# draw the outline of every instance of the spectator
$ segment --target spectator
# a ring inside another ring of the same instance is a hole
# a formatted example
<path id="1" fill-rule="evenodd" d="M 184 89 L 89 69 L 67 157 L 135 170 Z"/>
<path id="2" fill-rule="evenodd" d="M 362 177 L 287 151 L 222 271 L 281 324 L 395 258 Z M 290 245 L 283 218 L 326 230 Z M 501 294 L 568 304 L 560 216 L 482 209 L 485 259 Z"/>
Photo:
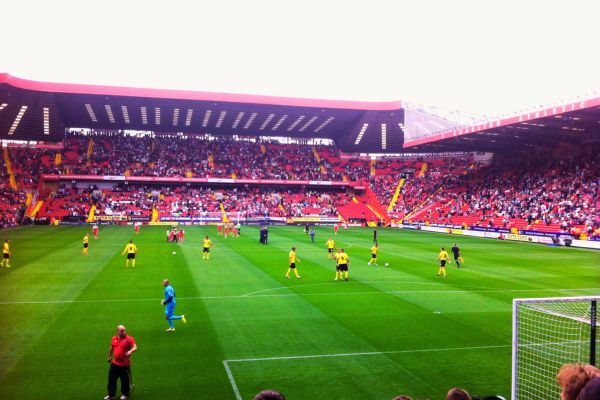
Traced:
<path id="1" fill-rule="evenodd" d="M 557 375 L 557 382 L 561 389 L 561 400 L 577 400 L 580 393 L 593 378 L 600 378 L 600 370 L 592 365 L 580 363 L 570 363 L 562 366 Z M 591 391 L 594 388 L 590 388 Z"/>
<path id="2" fill-rule="evenodd" d="M 471 400 L 471 397 L 467 391 L 463 389 L 456 387 L 449 390 L 446 396 L 446 400 Z"/>
<path id="3" fill-rule="evenodd" d="M 578 400 L 596 400 L 600 399 L 600 377 L 595 377 L 589 381 L 587 385 L 582 389 L 579 395 Z"/>
<path id="4" fill-rule="evenodd" d="M 260 392 L 254 397 L 254 400 L 286 400 L 285 396 L 281 393 L 275 390 L 264 390 Z"/>

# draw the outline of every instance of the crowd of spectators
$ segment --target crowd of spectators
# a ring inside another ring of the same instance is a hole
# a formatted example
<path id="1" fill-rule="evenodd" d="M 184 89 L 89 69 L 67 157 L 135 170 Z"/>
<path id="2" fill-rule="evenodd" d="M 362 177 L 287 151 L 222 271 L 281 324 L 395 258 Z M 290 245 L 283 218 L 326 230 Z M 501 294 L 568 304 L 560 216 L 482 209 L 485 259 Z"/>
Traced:
<path id="1" fill-rule="evenodd" d="M 21 211 L 23 202 L 19 201 L 26 196 L 23 192 L 12 190 L 8 185 L 8 181 L 3 179 L 0 183 L 0 229 L 17 226 L 18 221 L 18 217 Z"/>
<path id="2" fill-rule="evenodd" d="M 73 216 L 87 217 L 92 204 L 96 205 L 95 216 L 151 217 L 155 208 L 160 217 L 204 217 L 212 214 L 235 213 L 241 217 L 284 217 L 289 218 L 310 215 L 316 215 L 334 217 L 338 215 L 337 206 L 351 201 L 350 197 L 340 191 L 319 191 L 290 187 L 230 187 L 212 188 L 193 186 L 147 186 L 131 185 L 118 185 L 109 189 L 99 190 L 93 186 L 89 188 L 68 188 L 63 185 L 48 199 L 40 212 L 40 217 L 49 217 L 61 218 L 68 215 Z"/>
<path id="3" fill-rule="evenodd" d="M 415 190 L 411 191 L 411 187 L 406 188 L 408 196 L 413 201 L 402 201 L 401 207 L 410 210 L 416 210 L 415 202 L 421 202 L 421 208 L 427 211 L 408 217 L 414 222 L 458 224 L 469 216 L 472 224 L 494 227 L 542 229 L 546 226 L 552 229 L 584 233 L 589 236 L 599 234 L 600 222 L 600 157 L 596 154 L 586 157 L 540 162 L 526 166 L 523 162 L 511 162 L 492 166 L 478 172 L 454 175 L 448 174 L 443 179 L 425 178 L 425 182 L 415 182 Z M 472 223 L 473 217 L 478 221 Z"/>
<path id="4" fill-rule="evenodd" d="M 117 175 L 179 177 L 201 177 L 290 180 L 342 180 L 345 174 L 349 180 L 357 181 L 364 178 L 364 170 L 350 168 L 328 168 L 316 158 L 312 146 L 296 144 L 282 144 L 269 142 L 233 140 L 224 138 L 215 140 L 178 136 L 160 136 L 150 137 L 89 135 L 71 135 L 65 139 L 65 151 L 75 153 L 77 157 L 70 157 L 64 164 L 72 174 L 91 175 Z"/>
<path id="5" fill-rule="evenodd" d="M 472 157 L 463 155 L 424 159 L 405 157 L 390 157 L 371 161 L 369 157 L 344 155 L 333 146 L 312 146 L 300 144 L 283 144 L 273 141 L 258 141 L 171 136 L 128 136 L 109 133 L 84 134 L 72 133 L 66 136 L 62 150 L 47 149 L 9 148 L 11 165 L 19 190 L 11 189 L 5 167 L 1 170 L 0 201 L 0 225 L 11 226 L 16 223 L 16 210 L 21 208 L 26 198 L 24 191 L 36 191 L 40 174 L 62 174 L 139 176 L 239 178 L 252 179 L 353 181 L 370 187 L 383 210 L 390 204 L 401 177 L 405 181 L 398 198 L 389 214 L 392 219 L 428 223 L 560 230 L 600 236 L 599 203 L 600 156 L 594 152 L 584 157 L 532 160 L 522 155 L 486 167 L 476 164 Z M 250 215 L 299 216 L 307 213 L 332 216 L 337 215 L 337 207 L 347 202 L 327 191 L 296 193 L 294 189 L 255 189 L 243 188 L 220 190 L 184 187 L 176 189 L 164 189 L 159 199 L 148 199 L 146 190 L 118 188 L 98 204 L 98 212 L 121 213 L 126 209 L 135 215 L 146 215 L 156 207 L 161 215 L 174 214 L 186 215 L 220 211 L 221 204 L 229 211 L 245 212 Z M 52 194 L 51 201 L 41 209 L 41 216 L 56 214 L 60 216 L 82 214 L 89 211 L 89 197 L 63 190 Z"/>

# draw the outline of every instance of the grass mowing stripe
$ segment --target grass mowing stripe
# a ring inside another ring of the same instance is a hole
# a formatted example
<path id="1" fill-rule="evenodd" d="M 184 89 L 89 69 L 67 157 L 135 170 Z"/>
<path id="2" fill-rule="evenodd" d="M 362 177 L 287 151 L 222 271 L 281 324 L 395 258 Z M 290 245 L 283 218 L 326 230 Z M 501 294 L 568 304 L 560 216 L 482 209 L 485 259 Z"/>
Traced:
<path id="1" fill-rule="evenodd" d="M 382 347 L 389 346 L 389 343 L 383 343 L 374 339 L 372 330 L 375 329 L 372 322 L 361 323 L 360 326 L 344 317 L 346 313 L 354 314 L 355 311 L 362 308 L 369 309 L 368 303 L 361 299 L 353 298 L 353 304 L 349 306 L 343 304 L 336 306 L 322 301 L 318 301 L 313 299 L 309 300 L 312 304 L 348 330 L 352 332 L 356 335 L 370 347 L 380 351 Z M 412 308 L 410 315 L 418 315 L 429 314 L 432 312 L 417 304 L 413 304 L 397 296 L 393 296 L 385 299 L 385 306 L 382 310 L 382 315 L 386 315 L 383 322 L 379 322 L 381 329 L 386 330 L 385 325 L 399 319 L 397 315 L 393 316 L 391 310 L 399 305 Z M 273 232 L 274 239 L 271 243 L 275 242 L 278 248 L 292 247 L 288 242 L 282 239 L 289 239 L 290 234 L 289 230 L 281 229 L 274 229 Z M 397 363 L 393 363 L 395 368 L 404 370 L 407 375 L 411 376 L 412 380 L 421 382 L 424 387 L 428 386 L 425 382 L 425 378 L 416 374 L 408 367 Z M 325 261 L 321 259 L 310 264 L 315 265 L 321 270 Z M 360 279 L 353 278 L 357 284 L 367 287 Z M 305 261 L 313 258 L 312 254 L 303 258 Z M 306 263 L 302 263 L 304 270 L 308 270 Z M 331 271 L 333 269 L 333 265 L 324 269 Z M 302 257 L 301 249 L 298 244 L 299 254 Z M 321 271 L 316 271 L 320 275 L 325 274 Z M 357 277 L 356 272 L 350 276 Z M 323 248 L 323 255 L 327 253 Z M 306 295 L 304 298 L 309 299 Z"/>
<path id="2" fill-rule="evenodd" d="M 22 259 L 27 260 L 22 266 L 16 267 L 10 275 L 2 277 L 2 282 L 4 289 L 1 296 L 14 296 L 21 297 L 46 295 L 50 293 L 55 293 L 57 297 L 62 298 L 68 301 L 75 299 L 94 278 L 106 263 L 107 259 L 112 255 L 108 252 L 89 256 L 85 258 L 81 254 L 81 243 L 75 237 L 81 239 L 84 231 L 71 228 L 67 231 L 66 242 L 58 241 L 49 234 L 44 246 L 30 246 L 27 242 L 20 248 Z M 13 345 L 0 349 L 0 358 L 2 365 L 0 372 L 0 381 L 7 376 L 10 372 L 28 353 L 31 349 L 57 319 L 66 312 L 66 308 L 59 308 L 48 303 L 43 307 L 20 309 L 10 312 L 6 309 L 6 326 L 0 333 L 0 340 L 4 343 L 9 342 Z M 38 291 L 21 292 L 23 287 L 39 287 Z M 83 260 L 87 262 L 86 268 L 80 268 Z M 35 241 L 35 236 L 28 239 Z M 28 251 L 24 249 L 28 247 L 32 248 Z"/>
<path id="3" fill-rule="evenodd" d="M 349 331 L 329 316 L 329 320 L 334 323 L 331 324 L 332 334 L 339 337 L 345 337 L 347 341 L 356 342 L 354 346 L 360 345 L 362 347 L 371 347 L 366 343 L 364 343 L 361 339 L 357 338 Z M 268 275 L 282 276 L 278 274 L 275 275 L 275 272 L 268 267 L 264 265 L 259 261 L 259 263 L 254 262 L 252 256 L 245 253 L 245 257 L 239 257 L 241 252 L 235 256 L 238 262 L 245 258 L 250 264 L 256 267 L 264 273 Z M 320 315 L 323 313 L 319 308 L 315 307 L 309 303 L 302 302 L 302 304 L 297 300 L 303 296 L 296 294 L 290 294 L 295 297 L 294 304 L 295 307 L 305 309 L 305 313 L 310 312 L 311 314 Z M 287 260 L 287 251 L 281 251 L 282 256 L 281 258 L 283 266 Z M 235 314 L 237 311 L 231 308 L 231 305 L 228 309 L 228 314 Z M 226 327 L 222 328 L 228 330 L 238 330 L 240 327 L 234 324 L 235 328 L 231 329 L 227 329 Z M 412 376 L 412 379 L 420 381 L 422 380 L 417 376 Z M 406 370 L 406 374 L 411 375 L 413 374 L 410 371 Z M 255 270 L 248 265 L 247 270 Z M 229 241 L 227 247 L 232 248 L 229 244 L 234 242 Z M 271 232 L 271 244 L 274 236 Z M 401 366 L 397 366 L 398 369 L 405 369 Z M 424 382 L 420 382 L 425 386 L 428 385 Z M 242 308 L 239 312 L 245 312 Z M 311 328 L 307 326 L 303 326 L 303 328 Z M 262 260 L 260 256 L 258 260 Z M 286 289 L 285 285 L 282 289 Z M 216 304 L 221 305 L 220 302 Z M 298 327 L 295 329 L 299 329 Z"/>

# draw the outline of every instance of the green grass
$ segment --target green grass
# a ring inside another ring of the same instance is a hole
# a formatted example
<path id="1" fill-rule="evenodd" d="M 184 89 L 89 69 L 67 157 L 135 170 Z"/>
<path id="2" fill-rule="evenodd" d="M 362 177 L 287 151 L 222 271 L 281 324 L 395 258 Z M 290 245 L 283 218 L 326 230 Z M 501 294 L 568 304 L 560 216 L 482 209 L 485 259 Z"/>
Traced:
<path id="1" fill-rule="evenodd" d="M 2 325 L 0 332 L 0 399 L 98 399 L 104 397 L 107 377 L 106 354 L 117 324 L 125 324 L 140 348 L 133 357 L 134 399 L 236 399 L 225 367 L 229 368 L 243 399 L 250 399 L 263 388 L 277 388 L 290 399 L 390 399 L 401 393 L 420 398 L 442 399 L 448 388 L 461 385 L 473 393 L 510 395 L 511 347 L 511 302 L 514 297 L 544 297 L 595 294 L 599 292 L 598 252 L 519 243 L 380 229 L 380 267 L 368 267 L 371 230 L 341 230 L 335 241 L 350 254 L 350 282 L 334 282 L 334 264 L 326 258 L 325 242 L 332 228 L 318 228 L 315 245 L 300 227 L 271 228 L 268 247 L 258 244 L 258 228 L 242 227 L 242 238 L 218 238 L 214 227 L 187 227 L 186 243 L 180 246 L 165 242 L 165 227 L 143 227 L 136 237 L 131 227 L 101 227 L 100 240 L 91 240 L 89 257 L 81 256 L 81 241 L 86 227 L 32 227 L 0 232 L 0 240 L 11 239 L 12 269 L 0 269 L 0 301 Z M 178 295 L 177 312 L 186 314 L 190 322 L 176 324 L 176 333 L 163 332 L 167 327 L 161 304 L 163 279 L 169 277 Z M 457 239 L 467 264 L 459 271 L 451 263 L 447 279 L 437 277 L 436 257 L 440 246 L 450 247 Z M 302 279 L 284 279 L 290 246 L 297 246 Z M 131 237 L 140 248 L 136 269 L 126 269 L 121 251 Z M 210 262 L 201 259 L 201 239 L 207 233 L 215 243 Z"/>

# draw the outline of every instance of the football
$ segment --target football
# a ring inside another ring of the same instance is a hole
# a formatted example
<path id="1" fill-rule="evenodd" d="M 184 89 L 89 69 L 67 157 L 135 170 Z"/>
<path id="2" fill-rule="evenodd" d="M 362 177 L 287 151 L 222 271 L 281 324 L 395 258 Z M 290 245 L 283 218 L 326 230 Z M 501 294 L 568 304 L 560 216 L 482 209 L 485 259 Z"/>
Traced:
<path id="1" fill-rule="evenodd" d="M 389 263 L 385 263 L 385 265 L 384 263 L 385 267 L 389 267 Z"/>
<path id="2" fill-rule="evenodd" d="M 176 255 L 176 251 L 173 251 L 172 254 L 175 255 Z"/>

